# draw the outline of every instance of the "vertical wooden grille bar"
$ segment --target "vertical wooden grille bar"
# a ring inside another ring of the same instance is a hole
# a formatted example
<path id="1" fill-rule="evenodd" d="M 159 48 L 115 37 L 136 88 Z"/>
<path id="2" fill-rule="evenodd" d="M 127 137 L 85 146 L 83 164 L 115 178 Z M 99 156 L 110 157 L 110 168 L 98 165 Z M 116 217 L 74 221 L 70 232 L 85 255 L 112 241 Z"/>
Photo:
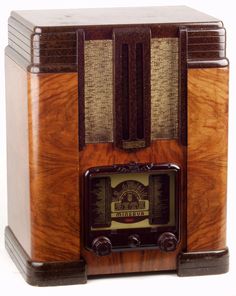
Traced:
<path id="1" fill-rule="evenodd" d="M 123 98 L 122 105 L 122 125 L 123 139 L 128 140 L 129 138 L 129 80 L 128 76 L 129 72 L 129 53 L 128 51 L 129 49 L 127 44 L 123 44 L 122 47 L 122 100 Z"/>
<path id="2" fill-rule="evenodd" d="M 144 133 L 143 110 L 143 84 L 143 47 L 142 43 L 138 43 L 136 46 L 136 87 L 137 107 L 137 135 L 138 139 L 142 139 L 144 137 Z"/>
<path id="3" fill-rule="evenodd" d="M 179 106 L 179 137 L 181 144 L 186 146 L 187 144 L 187 43 L 188 45 L 187 36 L 187 28 L 183 27 L 180 27 L 179 32 Z"/>
<path id="4" fill-rule="evenodd" d="M 78 129 L 79 133 L 78 138 L 79 136 L 79 149 L 82 150 L 85 144 L 85 116 L 84 111 L 85 107 L 84 90 L 84 75 L 85 77 L 84 68 L 84 46 L 85 34 L 83 30 L 79 29 L 78 31 L 77 29 L 77 61 L 78 81 L 78 98 L 79 112 L 79 116 L 78 123 L 79 127 Z"/>
<path id="5" fill-rule="evenodd" d="M 113 39 L 114 43 L 113 47 L 114 63 L 114 141 L 116 146 L 123 149 L 131 149 L 144 148 L 150 145 L 150 125 L 151 127 L 150 103 L 150 28 L 126 28 L 124 29 L 114 29 L 113 34 Z"/>

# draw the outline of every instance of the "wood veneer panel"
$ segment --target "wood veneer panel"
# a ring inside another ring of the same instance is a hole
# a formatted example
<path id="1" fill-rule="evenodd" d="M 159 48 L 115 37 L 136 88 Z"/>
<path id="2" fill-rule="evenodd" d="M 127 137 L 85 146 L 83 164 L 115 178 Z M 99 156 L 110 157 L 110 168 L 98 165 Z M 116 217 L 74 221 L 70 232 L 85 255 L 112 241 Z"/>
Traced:
<path id="1" fill-rule="evenodd" d="M 228 68 L 190 69 L 188 72 L 188 163 L 187 167 L 188 173 L 187 232 L 187 251 L 193 251 L 219 250 L 225 248 L 226 230 L 226 190 L 227 168 L 227 139 L 228 117 Z"/>
<path id="2" fill-rule="evenodd" d="M 183 187 L 186 156 L 186 152 L 185 148 L 179 144 L 177 140 L 161 140 L 159 141 L 153 141 L 150 147 L 134 152 L 127 152 L 114 148 L 113 144 L 109 143 L 97 144 L 87 144 L 84 149 L 80 152 L 79 168 L 81 181 L 83 179 L 83 175 L 86 170 L 91 167 L 98 166 L 128 163 L 132 161 L 144 163 L 147 162 L 161 163 L 166 162 L 172 162 L 177 164 L 182 168 L 181 173 L 182 184 L 180 185 Z M 164 270 L 176 270 L 176 257 L 180 250 L 184 249 L 186 240 L 184 228 L 185 228 L 185 221 L 183 213 L 181 224 L 181 242 L 177 250 L 172 253 L 163 253 L 157 250 L 136 251 L 126 252 L 115 252 L 108 256 L 99 257 L 82 247 L 81 250 L 82 255 L 88 265 L 88 275 L 105 274 L 112 274 L 134 272 L 138 272 Z M 181 197 L 181 210 L 184 213 L 185 202 L 183 193 Z"/>
<path id="3" fill-rule="evenodd" d="M 29 98 L 29 127 L 30 169 L 32 237 L 32 252 L 31 257 L 33 261 L 71 261 L 80 259 L 80 232 L 78 186 L 78 86 L 76 73 L 60 74 L 31 74 L 28 78 L 29 90 L 28 94 Z"/>
<path id="4" fill-rule="evenodd" d="M 22 246 L 29 255 L 31 254 L 30 232 L 29 181 L 29 170 L 28 165 L 29 161 L 28 142 L 28 121 L 27 78 L 27 72 L 18 66 L 14 61 L 7 57 L 6 58 L 5 68 L 6 72 L 6 114 L 7 136 L 7 178 L 8 200 L 8 224 Z"/>

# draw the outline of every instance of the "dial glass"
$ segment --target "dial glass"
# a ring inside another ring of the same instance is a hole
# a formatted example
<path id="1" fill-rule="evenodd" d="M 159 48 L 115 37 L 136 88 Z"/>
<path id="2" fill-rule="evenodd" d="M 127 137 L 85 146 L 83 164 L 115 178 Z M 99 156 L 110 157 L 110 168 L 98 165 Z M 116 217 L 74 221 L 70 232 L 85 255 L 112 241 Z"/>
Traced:
<path id="1" fill-rule="evenodd" d="M 91 213 L 90 226 L 91 231 L 112 230 L 138 228 L 155 228 L 165 226 L 175 226 L 176 187 L 176 170 L 161 170 L 154 172 L 114 174 L 95 174 L 90 177 L 90 190 L 89 194 Z"/>

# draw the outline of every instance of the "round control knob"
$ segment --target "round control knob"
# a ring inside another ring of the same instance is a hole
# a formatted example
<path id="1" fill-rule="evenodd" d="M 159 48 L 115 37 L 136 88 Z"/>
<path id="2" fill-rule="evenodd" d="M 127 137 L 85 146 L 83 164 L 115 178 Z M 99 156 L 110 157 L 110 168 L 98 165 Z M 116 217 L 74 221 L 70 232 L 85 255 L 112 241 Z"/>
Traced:
<path id="1" fill-rule="evenodd" d="M 130 235 L 128 238 L 128 245 L 133 248 L 138 247 L 139 247 L 141 243 L 139 235 L 135 234 L 134 235 Z"/>
<path id="2" fill-rule="evenodd" d="M 97 256 L 105 256 L 110 254 L 111 253 L 112 245 L 110 239 L 106 237 L 102 236 L 94 239 L 92 243 L 92 248 L 94 252 Z"/>
<path id="3" fill-rule="evenodd" d="M 159 246 L 161 251 L 168 252 L 174 251 L 176 249 L 177 243 L 177 239 L 175 235 L 173 233 L 169 232 L 164 232 L 166 233 L 161 234 L 159 238 L 158 239 L 158 246 Z"/>

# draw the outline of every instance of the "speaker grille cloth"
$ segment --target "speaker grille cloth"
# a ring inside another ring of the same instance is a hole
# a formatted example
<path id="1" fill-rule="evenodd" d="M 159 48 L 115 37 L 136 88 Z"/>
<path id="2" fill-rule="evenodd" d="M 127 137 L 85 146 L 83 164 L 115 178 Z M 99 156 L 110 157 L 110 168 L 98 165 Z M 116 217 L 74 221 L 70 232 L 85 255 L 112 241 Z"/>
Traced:
<path id="1" fill-rule="evenodd" d="M 90 40 L 85 42 L 85 139 L 86 143 L 109 142 L 113 142 L 113 70 L 112 47 L 112 40 Z M 155 38 L 151 40 L 151 134 L 152 140 L 160 138 L 178 138 L 178 38 Z"/>
<path id="2" fill-rule="evenodd" d="M 85 87 L 84 91 L 85 93 L 85 139 L 86 143 L 107 142 L 112 142 L 113 140 L 113 99 L 112 58 L 112 40 L 95 40 L 93 41 L 85 41 Z"/>
<path id="3" fill-rule="evenodd" d="M 178 38 L 156 38 L 151 40 L 151 139 L 164 138 L 177 138 L 178 134 Z"/>

